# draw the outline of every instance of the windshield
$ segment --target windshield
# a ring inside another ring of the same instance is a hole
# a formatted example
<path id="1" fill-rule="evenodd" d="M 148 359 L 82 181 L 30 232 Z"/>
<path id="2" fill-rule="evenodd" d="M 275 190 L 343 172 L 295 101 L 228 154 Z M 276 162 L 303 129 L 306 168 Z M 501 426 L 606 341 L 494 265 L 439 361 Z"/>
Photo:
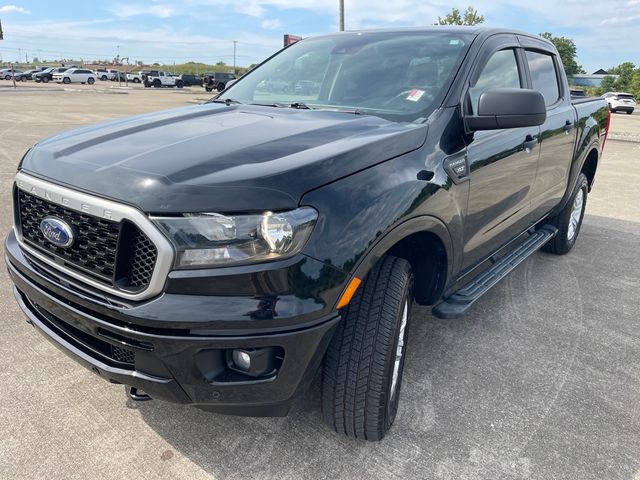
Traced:
<path id="1" fill-rule="evenodd" d="M 373 33 L 365 32 L 306 39 L 291 46 L 244 76 L 217 98 L 224 100 L 232 100 L 244 103 L 301 108 L 342 110 L 375 115 L 398 121 L 411 121 L 425 117 L 439 105 L 471 41 L 470 35 L 454 33 L 379 32 Z"/>

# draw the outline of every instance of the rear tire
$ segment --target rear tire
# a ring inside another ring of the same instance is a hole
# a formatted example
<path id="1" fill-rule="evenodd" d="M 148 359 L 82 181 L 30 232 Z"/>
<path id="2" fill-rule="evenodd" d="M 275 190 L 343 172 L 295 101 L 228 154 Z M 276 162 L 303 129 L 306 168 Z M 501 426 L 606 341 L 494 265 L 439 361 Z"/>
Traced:
<path id="1" fill-rule="evenodd" d="M 409 319 L 412 303 L 411 291 L 413 278 L 409 262 L 398 257 L 386 256 L 378 262 L 361 284 L 348 307 L 343 312 L 343 317 L 328 348 L 324 361 L 322 379 L 322 410 L 325 421 L 337 431 L 350 437 L 374 441 L 381 440 L 392 425 L 397 413 L 407 340 Z"/>
<path id="2" fill-rule="evenodd" d="M 176 82 L 176 86 L 178 89 L 182 89 L 184 85 L 185 84 L 181 81 L 177 81 L 179 82 Z"/>
<path id="3" fill-rule="evenodd" d="M 629 115 L 631 115 L 633 112 L 633 110 L 625 112 Z"/>
<path id="4" fill-rule="evenodd" d="M 95 83 L 95 79 L 93 78 L 88 78 L 87 82 L 89 85 L 93 85 Z"/>
<path id="5" fill-rule="evenodd" d="M 547 223 L 552 225 L 558 228 L 558 234 L 541 249 L 547 252 L 560 255 L 568 253 L 573 247 L 579 234 L 586 207 L 588 190 L 588 179 L 582 172 L 578 178 L 574 191 L 562 211 L 550 219 Z"/>

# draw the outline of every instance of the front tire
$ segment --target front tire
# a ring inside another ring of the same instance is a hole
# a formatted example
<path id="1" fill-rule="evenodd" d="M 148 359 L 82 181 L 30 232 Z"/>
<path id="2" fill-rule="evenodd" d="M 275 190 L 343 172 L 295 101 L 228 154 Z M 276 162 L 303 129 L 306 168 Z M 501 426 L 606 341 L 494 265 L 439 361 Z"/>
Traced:
<path id="1" fill-rule="evenodd" d="M 49 82 L 49 78 L 47 77 L 43 77 L 42 81 L 43 83 L 47 83 Z"/>
<path id="2" fill-rule="evenodd" d="M 407 340 L 409 318 L 412 304 L 411 288 L 413 278 L 409 262 L 398 257 L 386 256 L 378 262 L 361 284 L 348 307 L 343 312 L 343 317 L 329 346 L 324 361 L 322 379 L 322 410 L 325 421 L 337 431 L 350 437 L 374 441 L 381 440 L 392 425 L 397 413 Z"/>
<path id="3" fill-rule="evenodd" d="M 578 178 L 575 189 L 566 205 L 560 213 L 550 219 L 548 223 L 554 226 L 558 229 L 558 234 L 541 249 L 547 252 L 560 255 L 568 253 L 574 246 L 580 231 L 586 207 L 588 190 L 588 179 L 582 172 Z"/>
<path id="4" fill-rule="evenodd" d="M 64 77 L 63 79 L 63 83 L 66 84 L 70 84 L 71 81 L 69 77 Z"/>
<path id="5" fill-rule="evenodd" d="M 629 115 L 631 115 L 633 112 L 633 110 L 625 112 Z"/>

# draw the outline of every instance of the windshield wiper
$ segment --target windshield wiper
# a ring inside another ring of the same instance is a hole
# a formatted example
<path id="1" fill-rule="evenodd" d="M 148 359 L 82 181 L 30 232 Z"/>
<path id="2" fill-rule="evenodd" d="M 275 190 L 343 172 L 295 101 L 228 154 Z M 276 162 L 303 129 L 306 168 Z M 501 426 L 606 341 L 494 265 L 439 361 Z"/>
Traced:
<path id="1" fill-rule="evenodd" d="M 223 103 L 228 106 L 232 105 L 233 104 L 241 104 L 243 103 L 237 100 L 228 98 L 224 99 L 215 98 L 205 102 L 208 103 Z"/>
<path id="2" fill-rule="evenodd" d="M 306 109 L 312 109 L 307 104 L 297 102 L 289 104 L 283 103 L 278 103 L 274 102 L 272 103 L 253 103 L 249 105 L 263 106 L 281 108 Z"/>

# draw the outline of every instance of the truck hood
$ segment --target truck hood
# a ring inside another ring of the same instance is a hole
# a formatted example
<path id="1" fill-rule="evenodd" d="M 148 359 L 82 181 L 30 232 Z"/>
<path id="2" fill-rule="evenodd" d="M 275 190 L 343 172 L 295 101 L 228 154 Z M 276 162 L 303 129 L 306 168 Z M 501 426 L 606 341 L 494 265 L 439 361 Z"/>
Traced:
<path id="1" fill-rule="evenodd" d="M 132 205 L 148 213 L 221 212 L 295 209 L 306 192 L 378 163 L 419 148 L 426 139 L 427 125 L 389 122 L 378 117 L 337 112 L 242 105 L 204 104 L 138 116 L 60 134 L 35 145 L 24 158 L 21 167 L 24 171 L 66 186 Z"/>

